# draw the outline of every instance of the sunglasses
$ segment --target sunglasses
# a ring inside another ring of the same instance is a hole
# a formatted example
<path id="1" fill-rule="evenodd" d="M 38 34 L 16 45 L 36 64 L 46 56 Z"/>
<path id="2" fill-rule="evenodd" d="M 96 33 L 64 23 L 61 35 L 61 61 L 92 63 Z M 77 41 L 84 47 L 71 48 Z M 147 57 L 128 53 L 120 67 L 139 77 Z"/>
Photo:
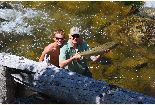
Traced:
<path id="1" fill-rule="evenodd" d="M 64 38 L 55 37 L 57 41 L 58 40 L 60 39 L 63 40 L 64 40 Z"/>
<path id="2" fill-rule="evenodd" d="M 79 38 L 80 37 L 79 34 L 75 34 L 71 36 L 74 38 Z"/>

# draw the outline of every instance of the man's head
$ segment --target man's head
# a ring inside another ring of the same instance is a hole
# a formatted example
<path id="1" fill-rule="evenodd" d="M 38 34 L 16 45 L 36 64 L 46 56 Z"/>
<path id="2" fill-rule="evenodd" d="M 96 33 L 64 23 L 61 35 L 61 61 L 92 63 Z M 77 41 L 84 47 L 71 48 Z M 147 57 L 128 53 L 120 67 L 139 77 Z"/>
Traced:
<path id="1" fill-rule="evenodd" d="M 72 27 L 70 30 L 69 38 L 71 39 L 73 44 L 77 44 L 79 42 L 80 34 L 80 29 L 77 27 Z"/>
<path id="2" fill-rule="evenodd" d="M 64 40 L 64 34 L 65 34 L 63 30 L 61 29 L 56 30 L 54 32 L 54 36 L 53 40 L 57 43 L 57 45 L 61 46 L 63 44 Z"/>

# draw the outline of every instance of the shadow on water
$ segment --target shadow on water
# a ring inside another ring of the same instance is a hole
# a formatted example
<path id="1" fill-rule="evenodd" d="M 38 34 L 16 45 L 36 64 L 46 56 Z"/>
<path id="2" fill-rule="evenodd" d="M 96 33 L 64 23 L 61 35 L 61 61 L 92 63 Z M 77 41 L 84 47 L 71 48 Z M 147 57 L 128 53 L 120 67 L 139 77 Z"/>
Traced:
<path id="1" fill-rule="evenodd" d="M 103 57 L 99 60 L 101 61 L 98 61 L 99 64 L 104 65 L 109 65 L 113 62 L 112 61 L 111 59 L 106 57 Z"/>

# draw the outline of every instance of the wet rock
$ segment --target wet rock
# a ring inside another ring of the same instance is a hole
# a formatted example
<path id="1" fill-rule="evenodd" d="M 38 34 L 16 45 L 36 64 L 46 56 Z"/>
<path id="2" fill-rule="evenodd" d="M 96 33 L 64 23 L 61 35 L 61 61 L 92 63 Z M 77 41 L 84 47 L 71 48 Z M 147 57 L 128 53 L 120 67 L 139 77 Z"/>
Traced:
<path id="1" fill-rule="evenodd" d="M 15 97 L 15 89 L 14 91 L 15 85 L 13 79 L 10 74 L 8 70 L 7 72 L 7 68 L 0 66 L 0 103 L 12 103 L 14 101 Z"/>
<path id="2" fill-rule="evenodd" d="M 150 40 L 150 44 L 153 45 L 155 44 L 155 38 L 151 38 Z"/>
<path id="3" fill-rule="evenodd" d="M 0 18 L 0 23 L 6 21 L 8 21 L 2 18 Z"/>
<path id="4" fill-rule="evenodd" d="M 149 63 L 145 62 L 141 64 L 137 64 L 134 68 L 136 69 L 140 69 L 147 66 L 148 64 Z"/>
<path id="5" fill-rule="evenodd" d="M 141 8 L 139 14 L 140 16 L 147 17 L 154 19 L 155 19 L 155 9 L 153 8 L 147 7 L 143 7 L 145 8 Z"/>
<path id="6" fill-rule="evenodd" d="M 13 9 L 12 5 L 10 3 L 4 2 L 0 2 L 0 9 Z"/>
<path id="7" fill-rule="evenodd" d="M 137 58 L 132 59 L 134 58 L 126 58 L 121 64 L 122 67 L 127 68 L 134 69 L 138 70 L 142 68 L 147 67 L 148 63 L 148 60 L 145 58 L 142 59 L 137 57 Z"/>

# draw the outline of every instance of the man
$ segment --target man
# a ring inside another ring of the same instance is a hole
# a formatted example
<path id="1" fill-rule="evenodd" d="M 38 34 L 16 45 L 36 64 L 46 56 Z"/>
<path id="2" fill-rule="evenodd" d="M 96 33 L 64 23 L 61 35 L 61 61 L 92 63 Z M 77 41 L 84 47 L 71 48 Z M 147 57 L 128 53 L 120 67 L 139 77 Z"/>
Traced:
<path id="1" fill-rule="evenodd" d="M 80 36 L 80 31 L 78 27 L 72 27 L 70 30 L 69 38 L 68 42 L 64 44 L 62 48 L 60 50 L 59 62 L 59 66 L 62 68 L 68 69 L 74 72 L 76 72 L 83 75 L 90 77 L 92 77 L 92 75 L 88 68 L 87 63 L 87 59 L 85 58 L 81 58 L 80 54 L 78 53 L 80 52 L 88 50 L 89 48 L 88 44 L 84 41 L 82 39 Z M 100 57 L 100 55 L 99 55 L 92 61 L 97 61 Z"/>
<path id="2" fill-rule="evenodd" d="M 42 51 L 42 55 L 40 57 L 39 61 L 43 61 L 47 59 L 47 57 L 49 57 L 48 61 L 49 59 L 48 63 L 52 64 L 58 67 L 59 67 L 59 60 L 60 48 L 64 42 L 64 31 L 60 29 L 59 30 L 55 30 L 54 33 L 53 37 L 54 43 L 52 43 L 45 47 L 43 53 Z"/>

